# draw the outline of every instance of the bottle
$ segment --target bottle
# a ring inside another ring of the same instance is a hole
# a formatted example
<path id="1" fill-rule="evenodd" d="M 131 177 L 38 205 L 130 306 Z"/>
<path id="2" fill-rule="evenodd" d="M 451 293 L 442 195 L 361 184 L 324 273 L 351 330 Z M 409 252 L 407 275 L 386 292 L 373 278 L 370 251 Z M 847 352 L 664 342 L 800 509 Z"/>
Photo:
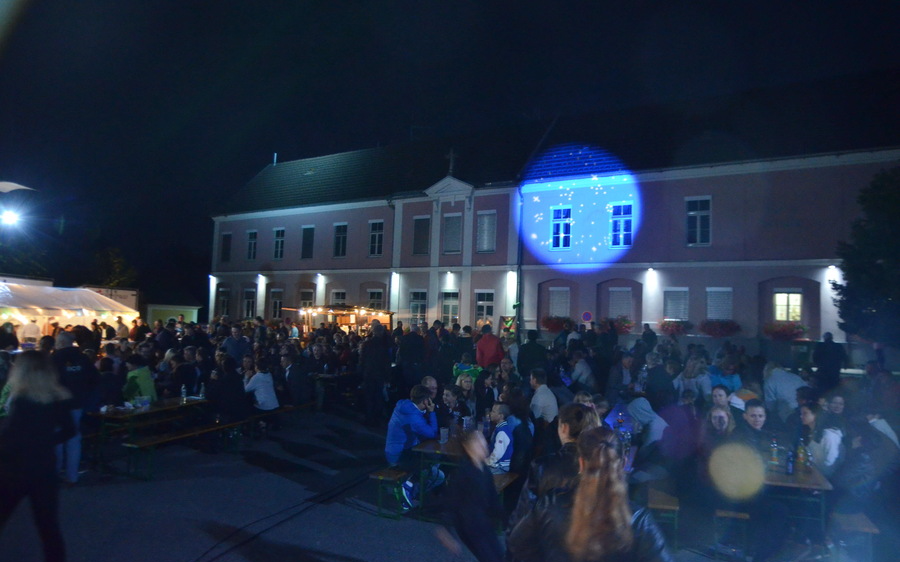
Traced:
<path id="1" fill-rule="evenodd" d="M 199 398 L 201 399 L 205 399 L 205 383 L 201 383 L 200 389 L 199 392 Z"/>
<path id="2" fill-rule="evenodd" d="M 779 453 L 777 439 L 774 435 L 771 440 L 770 449 L 770 457 L 769 462 L 774 465 L 777 465 L 779 461 Z"/>
<path id="3" fill-rule="evenodd" d="M 795 468 L 795 453 L 792 448 L 787 454 L 785 467 L 785 471 L 787 475 L 793 475 Z"/>
<path id="4" fill-rule="evenodd" d="M 183 404 L 187 402 L 187 392 L 186 385 L 183 384 L 181 387 L 181 403 Z"/>
<path id="5" fill-rule="evenodd" d="M 796 464 L 802 467 L 806 467 L 807 457 L 807 451 L 805 446 L 804 439 L 801 437 L 798 442 L 796 450 L 796 455 L 795 460 Z"/>

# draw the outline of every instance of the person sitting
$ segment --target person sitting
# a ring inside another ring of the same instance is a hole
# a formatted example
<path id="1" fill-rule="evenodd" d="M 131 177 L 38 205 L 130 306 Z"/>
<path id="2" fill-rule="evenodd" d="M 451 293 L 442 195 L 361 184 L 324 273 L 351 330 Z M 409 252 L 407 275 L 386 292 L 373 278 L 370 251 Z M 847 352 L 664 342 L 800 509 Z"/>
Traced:
<path id="1" fill-rule="evenodd" d="M 275 391 L 273 378 L 269 370 L 269 362 L 264 357 L 256 362 L 255 372 L 244 372 L 244 389 L 246 393 L 253 395 L 253 404 L 256 410 L 260 412 L 268 412 L 279 408 L 279 403 Z"/>
<path id="2" fill-rule="evenodd" d="M 473 377 L 467 373 L 462 373 L 456 380 L 456 384 L 462 391 L 463 395 L 463 399 L 467 408 L 470 413 L 469 415 L 475 415 L 477 412 L 476 396 L 474 386 Z"/>
<path id="3" fill-rule="evenodd" d="M 709 368 L 710 382 L 712 386 L 720 385 L 725 386 L 729 393 L 734 392 L 740 389 L 742 384 L 741 377 L 737 371 L 737 362 L 732 358 L 727 356 Z"/>
<path id="4" fill-rule="evenodd" d="M 714 405 L 707 413 L 706 419 L 701 431 L 701 450 L 704 452 L 707 459 L 711 451 L 723 443 L 729 440 L 731 435 L 736 428 L 736 422 L 729 406 Z"/>
<path id="5" fill-rule="evenodd" d="M 494 428 L 491 439 L 490 455 L 487 461 L 487 466 L 493 474 L 500 474 L 509 472 L 510 463 L 513 453 L 513 442 L 512 429 L 505 419 L 510 415 L 510 410 L 508 405 L 500 403 L 495 403 L 491 409 L 490 418 Z"/>
<path id="6" fill-rule="evenodd" d="M 808 385 L 799 376 L 783 369 L 776 362 L 768 362 L 764 370 L 764 396 L 767 410 L 776 414 L 780 422 L 785 423 L 792 412 L 798 407 L 797 394 L 797 389 Z"/>
<path id="7" fill-rule="evenodd" d="M 843 454 L 843 434 L 842 429 L 838 427 L 837 420 L 829 413 L 824 411 L 816 404 L 806 404 L 800 407 L 802 428 L 801 436 L 805 438 L 808 453 L 811 457 L 811 462 L 821 473 L 827 477 L 831 475 L 838 465 Z"/>
<path id="8" fill-rule="evenodd" d="M 451 386 L 444 389 L 441 402 L 436 409 L 439 427 L 449 427 L 454 424 L 462 425 L 462 418 L 467 417 L 472 415 L 465 403 L 462 389 L 457 386 Z"/>
<path id="9" fill-rule="evenodd" d="M 573 392 L 582 391 L 586 391 L 591 393 L 595 391 L 595 379 L 590 367 L 585 359 L 585 353 L 581 349 L 577 349 L 572 352 L 569 363 L 572 368 L 570 377 L 572 382 L 569 387 Z"/>
<path id="10" fill-rule="evenodd" d="M 638 439 L 640 447 L 633 462 L 634 470 L 631 477 L 634 482 L 646 482 L 652 480 L 659 480 L 667 475 L 666 461 L 663 456 L 661 447 L 663 436 L 669 424 L 653 410 L 647 398 L 637 398 L 627 405 L 627 409 L 632 418 L 636 422 L 635 433 L 640 433 Z"/>
<path id="11" fill-rule="evenodd" d="M 418 473 L 419 464 L 411 450 L 423 439 L 435 439 L 438 434 L 438 426 L 434 403 L 431 399 L 429 390 L 420 384 L 411 389 L 409 399 L 400 400 L 395 407 L 388 425 L 384 452 L 387 462 L 392 466 L 399 467 L 411 475 Z M 412 476 L 401 485 L 405 509 L 415 507 L 419 493 L 418 486 Z M 443 474 L 438 470 L 432 469 L 432 477 L 427 485 L 427 489 L 436 486 L 443 482 Z"/>
<path id="12" fill-rule="evenodd" d="M 632 506 L 629 502 L 623 460 L 619 457 L 615 432 L 605 428 L 593 428 L 581 433 L 577 443 L 579 478 L 570 486 L 543 497 L 531 512 L 515 525 L 508 538 L 508 550 L 514 558 L 523 562 L 566 561 L 571 560 L 592 561 L 668 562 L 672 559 L 666 548 L 663 536 L 648 509 Z"/>
<path id="13" fill-rule="evenodd" d="M 751 399 L 745 403 L 745 409 L 743 414 L 744 424 L 739 425 L 732 434 L 733 441 L 742 443 L 767 458 L 770 453 L 771 434 L 764 430 L 767 415 L 764 403 L 758 399 Z"/>
<path id="14" fill-rule="evenodd" d="M 126 359 L 126 367 L 128 371 L 126 378 L 126 382 L 122 390 L 123 401 L 132 402 L 139 396 L 149 397 L 150 402 L 155 402 L 157 399 L 156 389 L 148 366 L 143 356 L 135 354 L 133 354 Z"/>

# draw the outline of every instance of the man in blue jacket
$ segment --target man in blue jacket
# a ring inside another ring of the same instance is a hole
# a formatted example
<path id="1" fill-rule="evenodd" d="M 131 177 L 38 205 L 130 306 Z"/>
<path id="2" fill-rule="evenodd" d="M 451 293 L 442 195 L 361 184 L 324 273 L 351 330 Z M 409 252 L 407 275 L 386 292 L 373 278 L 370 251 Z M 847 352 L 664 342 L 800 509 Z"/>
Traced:
<path id="1" fill-rule="evenodd" d="M 411 449 L 424 439 L 435 439 L 438 434 L 438 427 L 434 404 L 429 389 L 421 385 L 415 385 L 410 392 L 410 399 L 398 401 L 388 425 L 385 452 L 386 459 L 391 466 L 396 466 L 412 474 L 416 474 L 417 464 Z M 400 486 L 407 508 L 415 505 L 418 494 L 417 486 L 412 477 Z M 443 482 L 443 473 L 434 466 L 426 488 L 430 489 Z"/>

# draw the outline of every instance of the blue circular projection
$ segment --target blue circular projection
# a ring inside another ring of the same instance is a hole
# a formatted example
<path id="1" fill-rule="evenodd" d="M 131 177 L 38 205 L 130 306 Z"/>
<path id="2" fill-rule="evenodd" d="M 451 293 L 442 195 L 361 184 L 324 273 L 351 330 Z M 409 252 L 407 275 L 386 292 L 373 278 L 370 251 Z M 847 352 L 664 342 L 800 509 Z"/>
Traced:
<path id="1" fill-rule="evenodd" d="M 549 149 L 531 162 L 520 185 L 522 204 L 520 235 L 533 255 L 546 265 L 558 270 L 588 272 L 600 270 L 620 260 L 631 248 L 639 232 L 641 221 L 640 185 L 619 159 L 602 149 L 580 145 L 566 145 Z"/>

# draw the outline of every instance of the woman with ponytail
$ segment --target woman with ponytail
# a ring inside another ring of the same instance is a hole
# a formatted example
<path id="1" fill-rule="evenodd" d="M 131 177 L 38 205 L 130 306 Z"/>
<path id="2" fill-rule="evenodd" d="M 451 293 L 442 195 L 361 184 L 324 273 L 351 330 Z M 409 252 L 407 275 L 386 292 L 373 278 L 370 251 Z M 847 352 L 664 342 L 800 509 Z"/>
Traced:
<path id="1" fill-rule="evenodd" d="M 558 490 L 541 498 L 533 510 L 515 526 L 508 539 L 508 547 L 514 558 L 523 562 L 537 561 L 560 562 L 671 562 L 671 557 L 666 549 L 662 534 L 646 508 L 635 508 L 629 504 L 623 463 L 618 454 L 615 433 L 607 428 L 597 427 L 582 432 L 577 440 L 579 475 L 572 487 Z"/>

